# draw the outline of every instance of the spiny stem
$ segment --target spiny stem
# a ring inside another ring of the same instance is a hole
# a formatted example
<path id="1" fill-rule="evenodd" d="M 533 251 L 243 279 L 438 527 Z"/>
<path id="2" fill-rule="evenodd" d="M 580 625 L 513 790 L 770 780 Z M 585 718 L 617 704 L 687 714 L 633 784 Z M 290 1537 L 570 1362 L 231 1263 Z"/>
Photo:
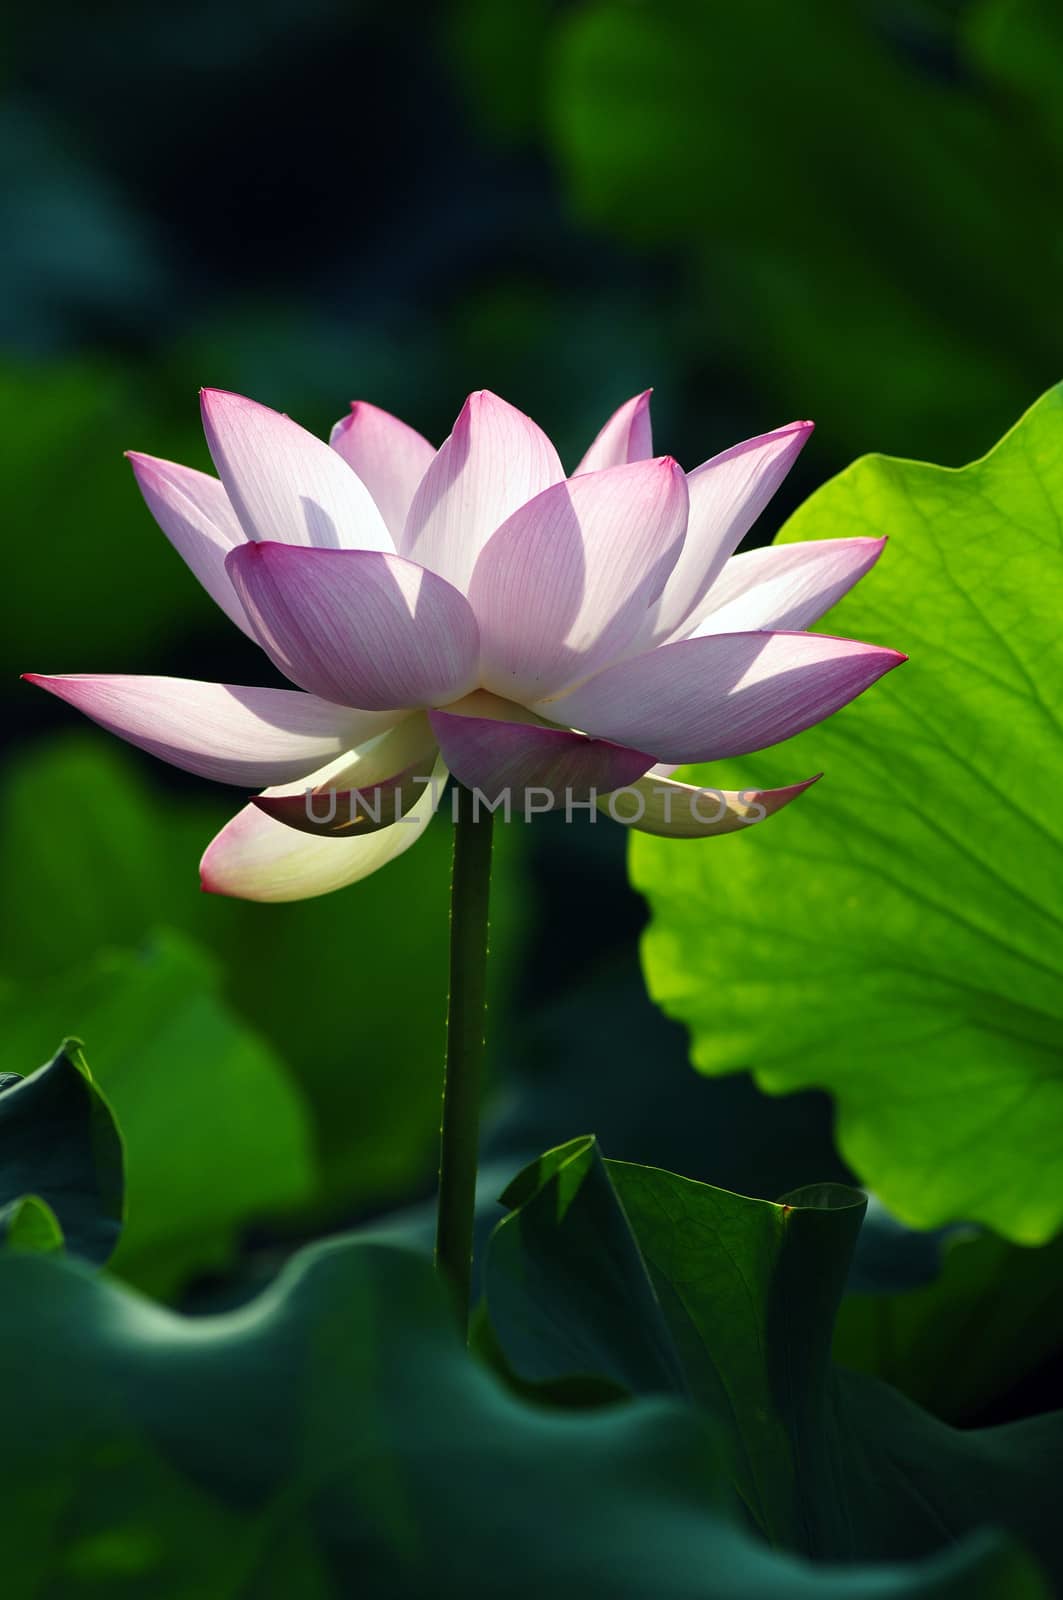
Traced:
<path id="1" fill-rule="evenodd" d="M 459 787 L 456 796 L 450 932 L 450 978 L 442 1120 L 435 1264 L 449 1279 L 456 1293 L 462 1329 L 468 1331 L 482 1067 L 485 1036 L 485 1000 L 493 814 L 478 810 L 473 794 Z"/>

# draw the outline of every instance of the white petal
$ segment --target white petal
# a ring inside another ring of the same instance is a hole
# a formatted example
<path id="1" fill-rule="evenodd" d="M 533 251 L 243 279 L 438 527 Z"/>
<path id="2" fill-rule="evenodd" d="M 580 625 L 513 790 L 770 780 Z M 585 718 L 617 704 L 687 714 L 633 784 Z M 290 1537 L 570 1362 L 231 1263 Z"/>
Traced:
<path id="1" fill-rule="evenodd" d="M 350 413 L 336 424 L 330 436 L 330 443 L 368 488 L 396 544 L 401 538 L 412 499 L 435 454 L 435 449 L 420 433 L 389 413 L 366 402 L 352 402 Z"/>
<path id="2" fill-rule="evenodd" d="M 651 458 L 653 454 L 650 412 L 650 398 L 653 391 L 648 389 L 620 406 L 601 429 L 575 470 L 575 475 Z"/>
<path id="3" fill-rule="evenodd" d="M 295 780 L 309 774 L 327 760 L 396 724 L 398 715 L 352 710 L 294 690 L 249 687 L 174 678 L 121 675 L 79 675 L 45 676 L 27 673 L 27 679 L 63 699 L 109 731 L 168 763 L 212 780 L 252 788 Z"/>
<path id="4" fill-rule="evenodd" d="M 875 564 L 886 544 L 885 538 L 855 538 L 796 543 L 759 549 L 734 556 L 728 561 L 707 595 L 697 625 L 691 636 L 757 630 L 803 630 L 814 625 Z"/>
<path id="5" fill-rule="evenodd" d="M 689 474 L 690 513 L 686 541 L 665 590 L 647 623 L 645 643 L 659 643 L 678 636 L 696 613 L 718 574 L 784 479 L 812 430 L 812 423 L 800 422 L 741 443 L 723 452 Z"/>
<path id="6" fill-rule="evenodd" d="M 381 711 L 447 703 L 475 687 L 479 640 L 475 617 L 465 596 L 436 574 L 404 558 L 382 552 L 298 548 L 269 541 L 246 544 L 229 557 L 228 568 L 261 644 L 281 671 L 304 688 L 340 703 Z"/>
<path id="7" fill-rule="evenodd" d="M 247 806 L 212 840 L 201 861 L 201 883 L 205 891 L 254 901 L 283 902 L 315 897 L 346 886 L 370 875 L 416 843 L 438 805 L 447 777 L 446 768 L 437 760 L 429 787 L 400 822 L 364 836 L 349 839 L 315 837 L 277 822 L 252 805 Z"/>
<path id="8" fill-rule="evenodd" d="M 211 454 L 234 509 L 249 540 L 272 540 L 296 545 L 393 551 L 394 543 L 368 489 L 336 451 L 285 416 L 241 396 L 207 388 L 201 395 L 204 428 Z"/>
<path id="9" fill-rule="evenodd" d="M 799 783 L 776 789 L 727 791 L 679 782 L 651 773 L 598 800 L 598 808 L 612 819 L 641 832 L 669 838 L 702 839 L 750 829 L 785 807 L 817 781 L 821 774 Z"/>
<path id="10" fill-rule="evenodd" d="M 241 630 L 251 638 L 255 636 L 223 564 L 229 551 L 245 541 L 245 535 L 219 479 L 181 465 L 135 452 L 127 452 L 139 487 L 152 515 L 183 559 L 213 599 Z"/>
<path id="11" fill-rule="evenodd" d="M 491 538 L 478 560 L 468 591 L 480 628 L 482 685 L 507 698 L 528 703 L 556 693 L 618 658 L 641 627 L 648 607 L 663 589 L 682 544 L 687 514 L 686 478 L 673 460 L 663 458 L 586 474 L 555 485 L 516 511 Z"/>
<path id="12" fill-rule="evenodd" d="M 652 753 L 661 761 L 681 763 L 725 759 L 768 747 L 817 723 L 847 704 L 884 674 L 908 658 L 896 651 L 848 640 L 807 633 L 746 632 L 689 639 L 662 646 L 608 668 L 564 696 L 532 707 L 539 713 L 595 736 Z"/>
<path id="13" fill-rule="evenodd" d="M 411 505 L 400 549 L 401 553 L 434 571 L 465 592 L 479 552 L 502 522 L 524 503 L 565 476 L 554 446 L 530 418 L 486 390 L 469 396 L 450 435 L 432 461 Z"/>
<path id="14" fill-rule="evenodd" d="M 268 816 L 315 836 L 350 837 L 364 835 L 398 821 L 428 782 L 439 748 L 425 713 L 414 713 L 380 736 L 373 738 L 301 781 L 268 788 L 251 802 Z"/>

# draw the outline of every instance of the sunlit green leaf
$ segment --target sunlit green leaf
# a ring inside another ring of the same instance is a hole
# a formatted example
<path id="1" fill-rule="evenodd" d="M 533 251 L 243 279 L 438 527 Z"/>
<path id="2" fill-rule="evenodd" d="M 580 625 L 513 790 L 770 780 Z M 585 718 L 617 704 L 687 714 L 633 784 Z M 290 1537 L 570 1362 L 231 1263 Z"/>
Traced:
<path id="1" fill-rule="evenodd" d="M 974 1218 L 1025 1244 L 1042 1242 L 1063 1224 L 1063 924 L 1058 891 L 1063 865 L 1063 633 L 1063 388 L 1048 393 L 989 456 L 960 471 L 878 457 L 861 460 L 814 495 L 784 527 L 782 541 L 888 534 L 891 542 L 878 566 L 822 623 L 823 630 L 908 651 L 910 663 L 829 722 L 768 753 L 700 770 L 713 785 L 765 785 L 826 770 L 823 783 L 767 826 L 703 846 L 636 837 L 631 872 L 653 909 L 643 955 L 651 994 L 691 1030 L 695 1065 L 712 1073 L 753 1065 L 762 1088 L 778 1092 L 815 1085 L 836 1095 L 841 1150 L 892 1211 L 917 1227 Z"/>
<path id="2" fill-rule="evenodd" d="M 63 1231 L 53 1210 L 46 1202 L 36 1195 L 25 1195 L 0 1205 L 0 1238 L 7 1249 L 35 1251 L 47 1253 L 62 1250 L 64 1242 Z"/>

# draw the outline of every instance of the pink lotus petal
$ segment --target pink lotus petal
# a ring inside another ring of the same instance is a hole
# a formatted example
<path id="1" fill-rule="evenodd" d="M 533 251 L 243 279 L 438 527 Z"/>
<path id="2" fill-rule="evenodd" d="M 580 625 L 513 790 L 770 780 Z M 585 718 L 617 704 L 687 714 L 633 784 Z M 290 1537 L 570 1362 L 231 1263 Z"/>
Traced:
<path id="1" fill-rule="evenodd" d="M 227 568 L 261 644 L 281 671 L 297 684 L 332 701 L 377 711 L 443 704 L 475 687 L 479 637 L 475 617 L 465 597 L 439 576 L 404 558 L 382 552 L 301 548 L 271 542 L 248 543 L 229 555 Z"/>
<path id="2" fill-rule="evenodd" d="M 667 587 L 650 619 L 645 642 L 663 642 L 676 636 L 688 619 L 694 617 L 721 569 L 759 516 L 791 468 L 812 431 L 812 422 L 798 422 L 739 444 L 719 454 L 689 474 L 690 513 L 686 540 Z"/>
<path id="3" fill-rule="evenodd" d="M 693 637 L 709 634 L 751 630 L 803 630 L 815 624 L 876 563 L 886 544 L 886 538 L 851 538 L 772 546 L 737 555 L 726 563 L 707 596 Z"/>
<path id="4" fill-rule="evenodd" d="M 330 443 L 368 488 L 396 545 L 401 538 L 413 496 L 435 455 L 435 449 L 421 434 L 384 410 L 363 401 L 352 402 L 350 413 L 336 424 L 330 436 Z"/>
<path id="5" fill-rule="evenodd" d="M 203 423 L 211 455 L 239 520 L 249 540 L 278 540 L 292 545 L 393 551 L 394 543 L 369 491 L 338 453 L 286 416 L 241 396 L 207 388 L 201 395 Z"/>
<path id="6" fill-rule="evenodd" d="M 765 748 L 808 728 L 844 706 L 907 657 L 892 650 L 829 636 L 783 632 L 749 632 L 706 636 L 665 645 L 606 669 L 568 694 L 533 707 L 543 715 L 576 726 L 597 737 L 652 750 L 660 761 L 680 763 L 722 759 Z"/>
<path id="7" fill-rule="evenodd" d="M 245 535 L 219 479 L 178 464 L 136 452 L 127 452 L 138 485 L 153 517 L 211 597 L 243 632 L 254 637 L 242 607 L 223 564 L 229 551 L 245 541 Z"/>
<path id="8" fill-rule="evenodd" d="M 650 405 L 652 390 L 647 389 L 618 408 L 602 428 L 576 468 L 575 475 L 647 459 L 653 456 Z"/>
<path id="9" fill-rule="evenodd" d="M 565 476 L 553 444 L 530 418 L 486 390 L 469 395 L 450 435 L 432 461 L 414 497 L 399 551 L 434 571 L 465 592 L 479 552 L 500 524 L 524 503 Z"/>
<path id="10" fill-rule="evenodd" d="M 735 792 L 688 784 L 657 776 L 652 773 L 597 801 L 600 810 L 625 826 L 656 836 L 683 839 L 706 838 L 747 830 L 781 810 L 818 781 L 822 774 L 789 786 L 765 790 L 749 789 Z"/>
<path id="11" fill-rule="evenodd" d="M 351 710 L 296 691 L 241 686 L 164 677 L 120 675 L 53 675 L 25 674 L 26 679 L 63 699 L 109 731 L 168 763 L 212 780 L 251 788 L 290 781 L 312 772 L 325 761 L 393 725 L 396 717 Z"/>
<path id="12" fill-rule="evenodd" d="M 446 768 L 437 761 L 428 789 L 401 821 L 373 833 L 348 839 L 311 837 L 269 817 L 252 804 L 236 815 L 209 845 L 201 861 L 201 884 L 206 892 L 262 902 L 285 902 L 318 896 L 346 886 L 367 877 L 416 843 L 439 803 L 447 777 Z"/>
<path id="13" fill-rule="evenodd" d="M 428 715 L 445 763 L 461 783 L 481 793 L 491 805 L 509 795 L 512 808 L 522 809 L 527 794 L 539 791 L 542 803 L 532 802 L 536 810 L 553 810 L 629 783 L 646 772 L 654 758 L 607 741 L 591 739 L 565 729 L 434 710 Z"/>
<path id="14" fill-rule="evenodd" d="M 490 539 L 477 563 L 467 592 L 481 628 L 481 683 L 498 694 L 520 701 L 539 700 L 594 672 L 619 657 L 643 623 L 648 607 L 661 593 L 681 547 L 686 526 L 687 496 L 685 477 L 674 460 L 663 458 L 587 474 L 555 485 L 517 510 Z"/>

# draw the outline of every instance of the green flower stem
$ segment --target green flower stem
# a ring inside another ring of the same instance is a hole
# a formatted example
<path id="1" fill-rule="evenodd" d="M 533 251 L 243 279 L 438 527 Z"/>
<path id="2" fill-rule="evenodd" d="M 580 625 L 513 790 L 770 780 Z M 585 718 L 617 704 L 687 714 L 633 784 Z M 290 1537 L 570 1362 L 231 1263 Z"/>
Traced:
<path id="1" fill-rule="evenodd" d="M 449 1278 L 456 1292 L 462 1328 L 468 1330 L 482 1067 L 485 1037 L 485 999 L 493 816 L 486 809 L 474 814 L 472 793 L 460 787 L 457 791 L 451 902 L 449 1000 L 442 1119 L 436 1250 L 437 1268 Z"/>

